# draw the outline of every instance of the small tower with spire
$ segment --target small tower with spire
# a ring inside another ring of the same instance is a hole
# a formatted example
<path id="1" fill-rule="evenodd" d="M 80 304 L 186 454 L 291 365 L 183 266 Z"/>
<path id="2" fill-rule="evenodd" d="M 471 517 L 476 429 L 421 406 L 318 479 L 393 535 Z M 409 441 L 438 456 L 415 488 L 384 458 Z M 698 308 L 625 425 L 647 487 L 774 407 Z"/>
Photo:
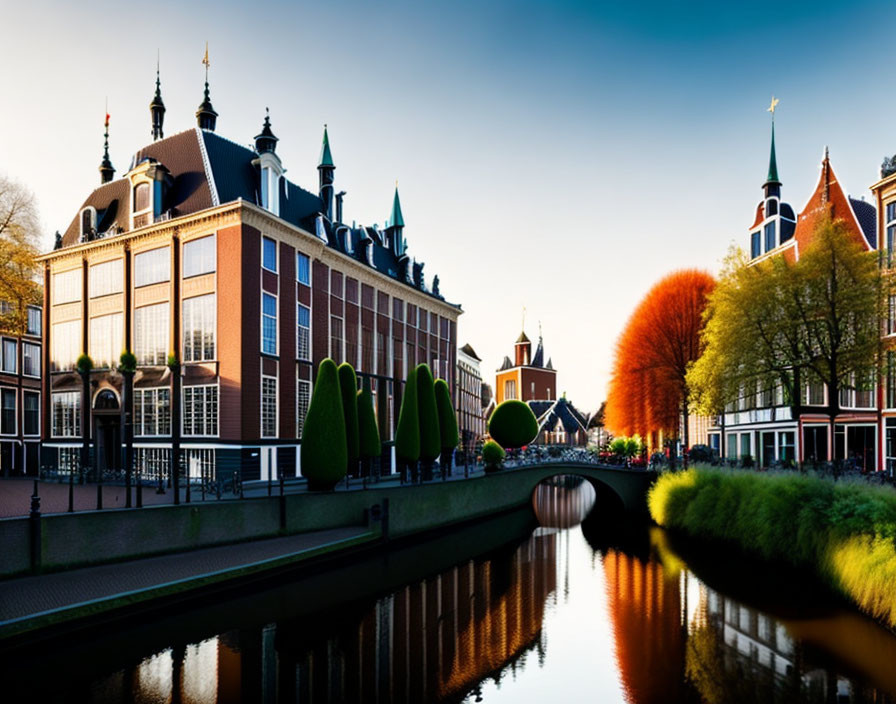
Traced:
<path id="1" fill-rule="evenodd" d="M 160 75 L 159 62 L 157 58 L 157 68 L 156 87 L 155 94 L 149 106 L 151 114 L 152 130 L 151 130 L 153 141 L 155 141 L 163 138 L 163 122 L 166 109 L 161 95 L 160 84 Z"/>
<path id="2" fill-rule="evenodd" d="M 259 193 L 261 206 L 279 216 L 279 200 L 281 180 L 284 170 L 279 157 L 275 152 L 278 139 L 274 134 L 271 127 L 269 109 L 267 108 L 262 130 L 255 138 L 255 146 L 259 157 L 251 162 L 259 169 L 260 184 Z"/>
<path id="3" fill-rule="evenodd" d="M 115 169 L 111 162 L 109 154 L 109 122 L 110 116 L 107 110 L 105 114 L 104 130 L 104 154 L 99 169 L 102 184 L 112 181 L 115 173 Z"/>
<path id="4" fill-rule="evenodd" d="M 394 254 L 399 257 L 406 250 L 403 237 L 403 229 L 405 225 L 403 218 L 398 190 L 397 180 L 395 189 L 391 213 L 388 222 L 388 226 L 386 230 L 387 237 Z"/>
<path id="5" fill-rule="evenodd" d="M 277 143 L 279 140 L 273 133 L 271 128 L 269 108 L 266 108 L 266 113 L 261 133 L 255 137 L 256 150 L 258 154 L 270 153 L 272 154 L 275 152 Z"/>
<path id="6" fill-rule="evenodd" d="M 205 79 L 204 98 L 196 113 L 197 122 L 199 127 L 205 130 L 214 131 L 216 126 L 216 119 L 218 114 L 214 109 L 210 100 L 209 84 L 208 79 L 208 72 L 210 65 L 208 50 L 208 43 L 206 43 L 206 48 L 204 58 L 202 62 L 205 67 Z"/>
<path id="7" fill-rule="evenodd" d="M 769 163 L 769 167 L 766 181 L 763 187 L 766 200 L 772 197 L 780 198 L 780 189 L 781 183 L 778 176 L 776 160 L 775 139 L 775 131 L 774 114 L 779 100 L 773 97 L 771 104 L 768 110 L 772 115 L 770 156 Z"/>
<path id="8" fill-rule="evenodd" d="M 328 219 L 332 221 L 333 215 L 333 208 L 335 167 L 332 156 L 329 143 L 327 126 L 325 123 L 323 137 L 322 148 L 318 167 L 319 175 L 319 195 L 323 205 L 324 214 Z"/>

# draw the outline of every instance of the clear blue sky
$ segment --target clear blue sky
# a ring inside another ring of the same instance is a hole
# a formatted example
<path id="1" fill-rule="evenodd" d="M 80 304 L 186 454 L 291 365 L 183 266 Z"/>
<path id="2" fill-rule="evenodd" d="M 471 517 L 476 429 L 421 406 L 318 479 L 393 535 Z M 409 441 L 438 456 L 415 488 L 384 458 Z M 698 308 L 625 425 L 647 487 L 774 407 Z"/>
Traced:
<path id="1" fill-rule="evenodd" d="M 829 144 L 834 168 L 848 192 L 860 197 L 876 179 L 882 155 L 896 153 L 896 92 L 890 79 L 893 9 L 885 3 L 796 2 L 769 6 L 756 3 L 431 2 L 227 3 L 73 4 L 38 0 L 6 9 L 0 75 L 5 95 L 0 117 L 0 170 L 29 186 L 37 196 L 47 235 L 65 228 L 98 179 L 105 97 L 112 115 L 112 160 L 121 175 L 134 151 L 148 141 L 157 48 L 161 54 L 167 135 L 192 126 L 202 90 L 204 43 L 210 41 L 212 100 L 219 113 L 218 132 L 238 142 L 250 143 L 268 106 L 289 178 L 314 190 L 322 124 L 329 123 L 338 189 L 346 189 L 346 218 L 380 225 L 388 215 L 394 181 L 398 178 L 411 253 L 440 275 L 443 295 L 464 305 L 459 337 L 480 352 L 487 381 L 518 335 L 524 305 L 529 336 L 535 339 L 541 319 L 547 352 L 559 370 L 559 385 L 582 410 L 592 411 L 603 398 L 615 340 L 637 301 L 658 278 L 677 267 L 696 266 L 714 270 L 732 240 L 743 245 L 768 164 L 769 98 L 780 97 L 777 119 L 778 164 L 786 200 L 801 209 L 816 180 L 823 147 Z"/>

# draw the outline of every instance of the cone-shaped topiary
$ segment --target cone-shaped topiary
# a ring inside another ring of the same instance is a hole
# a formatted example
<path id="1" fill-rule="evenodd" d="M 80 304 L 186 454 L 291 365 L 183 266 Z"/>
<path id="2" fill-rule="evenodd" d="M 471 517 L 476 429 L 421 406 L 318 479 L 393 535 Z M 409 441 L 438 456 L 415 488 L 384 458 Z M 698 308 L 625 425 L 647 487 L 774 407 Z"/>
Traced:
<path id="1" fill-rule="evenodd" d="M 503 448 L 497 442 L 490 440 L 483 445 L 482 452 L 482 458 L 486 472 L 493 472 L 502 469 L 504 459 L 506 454 Z"/>
<path id="2" fill-rule="evenodd" d="M 432 462 L 439 457 L 441 449 L 439 419 L 435 396 L 433 377 L 428 364 L 419 364 L 417 368 L 417 377 L 416 381 L 417 389 L 420 436 L 420 459 L 425 462 Z"/>
<path id="3" fill-rule="evenodd" d="M 452 451 L 457 447 L 459 440 L 456 413 L 451 400 L 448 384 L 445 380 L 440 379 L 435 382 L 434 387 L 439 420 L 441 455 L 441 461 L 443 472 L 450 469 Z"/>
<path id="4" fill-rule="evenodd" d="M 504 448 L 519 448 L 533 441 L 538 433 L 537 419 L 528 405 L 520 400 L 506 400 L 496 407 L 489 420 L 488 431 L 492 438 Z"/>
<path id="5" fill-rule="evenodd" d="M 357 403 L 357 378 L 353 368 L 349 363 L 345 362 L 337 367 L 345 421 L 347 456 L 347 461 L 350 474 L 356 474 L 359 455 L 359 429 Z"/>
<path id="6" fill-rule="evenodd" d="M 416 369 L 411 369 L 408 373 L 405 385 L 395 436 L 395 451 L 398 458 L 407 463 L 416 463 L 420 456 L 420 436 L 418 412 L 416 374 Z"/>
<path id="7" fill-rule="evenodd" d="M 359 430 L 359 453 L 362 458 L 371 458 L 379 456 L 381 452 L 381 442 L 373 405 L 373 399 L 369 379 L 365 377 L 362 388 L 357 395 L 357 414 Z"/>
<path id="8" fill-rule="evenodd" d="M 347 448 L 344 416 L 337 367 L 332 359 L 327 358 L 321 362 L 305 422 L 301 447 L 301 472 L 308 480 L 309 488 L 313 490 L 331 489 L 345 476 L 347 469 Z"/>

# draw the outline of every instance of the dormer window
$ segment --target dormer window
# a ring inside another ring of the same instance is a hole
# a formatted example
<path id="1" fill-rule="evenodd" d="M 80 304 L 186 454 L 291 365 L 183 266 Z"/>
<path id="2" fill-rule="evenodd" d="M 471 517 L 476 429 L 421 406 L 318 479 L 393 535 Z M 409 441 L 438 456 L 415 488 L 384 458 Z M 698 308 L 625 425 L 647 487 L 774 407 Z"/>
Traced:
<path id="1" fill-rule="evenodd" d="M 266 166 L 261 169 L 261 206 L 278 216 L 279 214 L 279 185 L 280 175 L 271 168 Z"/>
<path id="2" fill-rule="evenodd" d="M 96 210 L 92 207 L 89 206 L 82 211 L 81 216 L 81 231 L 80 233 L 81 241 L 86 241 L 96 233 Z"/>
<path id="3" fill-rule="evenodd" d="M 157 222 L 162 214 L 162 206 L 166 184 L 170 186 L 171 180 L 167 168 L 152 159 L 148 158 L 143 160 L 133 168 L 128 175 L 132 187 L 130 220 L 131 230 L 147 226 Z"/>

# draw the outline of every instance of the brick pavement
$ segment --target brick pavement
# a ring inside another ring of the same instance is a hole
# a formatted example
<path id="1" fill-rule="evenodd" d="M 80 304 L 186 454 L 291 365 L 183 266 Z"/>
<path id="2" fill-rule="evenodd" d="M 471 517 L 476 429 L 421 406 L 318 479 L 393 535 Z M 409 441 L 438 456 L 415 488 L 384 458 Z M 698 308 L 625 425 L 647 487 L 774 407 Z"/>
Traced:
<path id="1" fill-rule="evenodd" d="M 369 529 L 361 525 L 197 550 L 189 552 L 71 570 L 44 575 L 24 577 L 0 581 L 0 631 L 4 622 L 99 599 L 110 598 L 124 593 L 152 589 L 174 581 L 200 577 L 225 570 L 234 570 L 275 558 L 291 556 L 301 560 L 301 554 L 335 543 L 373 537 Z"/>

